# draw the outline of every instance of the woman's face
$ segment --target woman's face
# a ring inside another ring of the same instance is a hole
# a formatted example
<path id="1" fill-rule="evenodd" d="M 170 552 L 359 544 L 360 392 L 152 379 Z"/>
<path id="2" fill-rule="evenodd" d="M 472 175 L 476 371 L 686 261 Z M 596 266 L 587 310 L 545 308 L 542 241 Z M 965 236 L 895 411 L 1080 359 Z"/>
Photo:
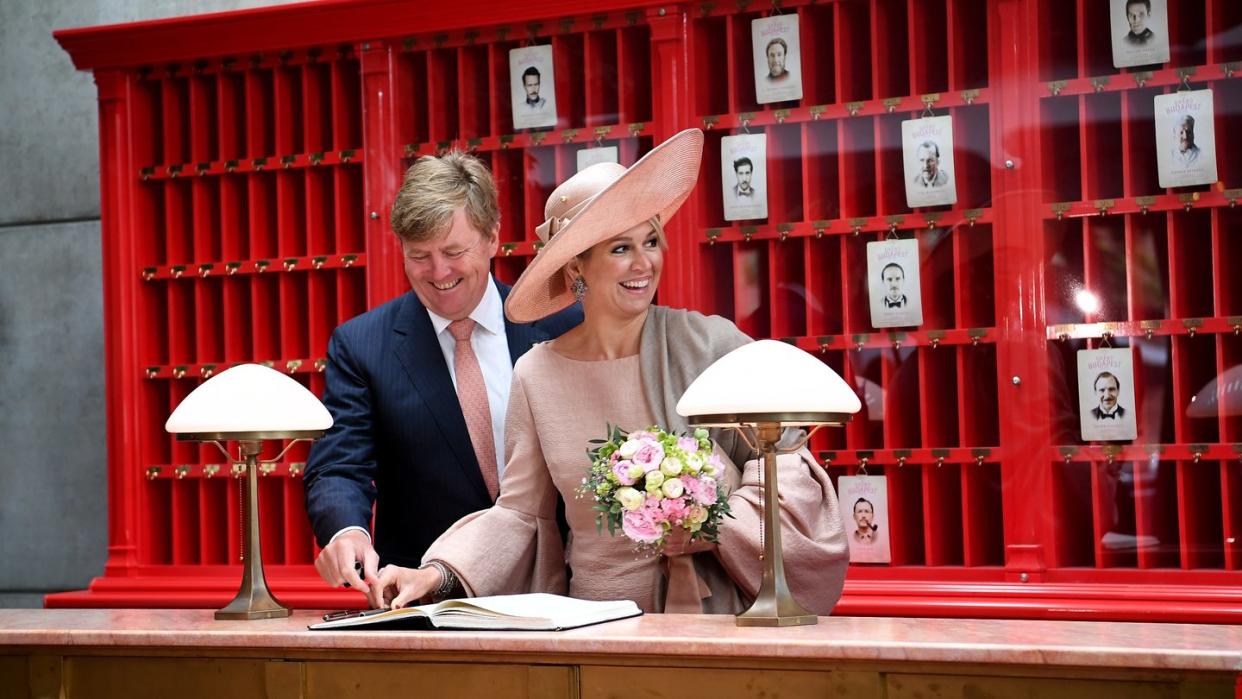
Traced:
<path id="1" fill-rule="evenodd" d="M 858 502 L 854 507 L 854 517 L 856 524 L 860 530 L 870 530 L 874 517 L 873 509 L 870 503 L 866 502 Z"/>
<path id="2" fill-rule="evenodd" d="M 586 255 L 571 262 L 567 269 L 571 279 L 580 274 L 586 283 L 587 291 L 583 299 L 584 314 L 622 317 L 629 317 L 644 312 L 652 302 L 661 277 L 664 251 L 656 232 L 650 223 L 644 222 L 608 240 L 593 246 Z"/>

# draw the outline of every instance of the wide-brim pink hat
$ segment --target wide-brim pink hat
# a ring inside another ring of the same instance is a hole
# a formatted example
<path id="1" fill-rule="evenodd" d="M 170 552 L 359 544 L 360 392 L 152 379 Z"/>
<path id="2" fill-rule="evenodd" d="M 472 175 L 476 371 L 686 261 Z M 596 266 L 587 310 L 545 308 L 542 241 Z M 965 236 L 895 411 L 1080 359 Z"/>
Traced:
<path id="1" fill-rule="evenodd" d="M 545 207 L 545 221 L 535 231 L 545 243 L 511 289 L 505 304 L 505 314 L 513 322 L 532 322 L 567 308 L 575 300 L 561 271 L 567 263 L 593 246 L 655 217 L 664 226 L 688 197 L 698 178 L 704 138 L 701 129 L 688 129 L 673 136 L 653 149 L 628 169 L 614 163 L 600 163 L 584 169 L 567 180 L 552 192 Z"/>

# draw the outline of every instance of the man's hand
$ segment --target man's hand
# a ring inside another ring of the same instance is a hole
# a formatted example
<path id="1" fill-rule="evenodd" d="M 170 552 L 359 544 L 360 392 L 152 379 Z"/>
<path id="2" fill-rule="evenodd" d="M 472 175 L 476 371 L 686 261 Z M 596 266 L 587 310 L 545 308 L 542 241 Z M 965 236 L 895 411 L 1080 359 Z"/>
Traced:
<path id="1" fill-rule="evenodd" d="M 346 586 L 355 588 L 369 596 L 371 591 L 367 581 L 375 581 L 378 577 L 377 569 L 379 558 L 368 537 L 362 531 L 354 530 L 340 535 L 321 551 L 315 562 L 316 570 L 327 583 L 334 587 Z"/>
<path id="2" fill-rule="evenodd" d="M 434 567 L 412 569 L 393 565 L 384 567 L 378 574 L 368 592 L 368 599 L 372 608 L 402 608 L 412 601 L 421 600 L 426 597 L 443 583 L 441 573 Z"/>

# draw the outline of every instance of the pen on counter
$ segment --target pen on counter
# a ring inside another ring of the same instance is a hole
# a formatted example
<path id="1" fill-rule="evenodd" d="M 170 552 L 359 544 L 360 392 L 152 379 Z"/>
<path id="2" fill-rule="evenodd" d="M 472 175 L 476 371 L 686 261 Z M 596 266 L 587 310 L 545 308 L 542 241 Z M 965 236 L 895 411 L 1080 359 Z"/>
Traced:
<path id="1" fill-rule="evenodd" d="M 332 621 L 351 618 L 361 618 L 385 612 L 390 610 L 384 608 L 363 610 L 346 610 L 328 613 L 322 616 L 324 621 Z"/>

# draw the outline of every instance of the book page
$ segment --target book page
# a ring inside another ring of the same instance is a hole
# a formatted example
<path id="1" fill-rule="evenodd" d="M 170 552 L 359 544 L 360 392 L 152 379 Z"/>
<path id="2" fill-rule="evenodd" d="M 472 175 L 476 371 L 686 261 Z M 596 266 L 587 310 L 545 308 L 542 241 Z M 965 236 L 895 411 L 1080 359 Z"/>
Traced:
<path id="1" fill-rule="evenodd" d="M 633 601 L 589 601 L 542 593 L 495 596 L 453 600 L 448 600 L 426 608 L 431 616 L 443 616 L 448 613 L 547 620 L 590 618 L 610 612 L 623 612 L 637 608 Z"/>
<path id="2" fill-rule="evenodd" d="M 429 625 L 437 628 L 486 629 L 554 630 L 581 626 L 638 615 L 642 612 L 633 601 L 589 601 L 542 593 L 448 600 L 435 604 L 391 610 L 372 610 L 344 618 L 311 625 L 310 629 L 361 628 L 384 625 L 423 628 Z"/>

